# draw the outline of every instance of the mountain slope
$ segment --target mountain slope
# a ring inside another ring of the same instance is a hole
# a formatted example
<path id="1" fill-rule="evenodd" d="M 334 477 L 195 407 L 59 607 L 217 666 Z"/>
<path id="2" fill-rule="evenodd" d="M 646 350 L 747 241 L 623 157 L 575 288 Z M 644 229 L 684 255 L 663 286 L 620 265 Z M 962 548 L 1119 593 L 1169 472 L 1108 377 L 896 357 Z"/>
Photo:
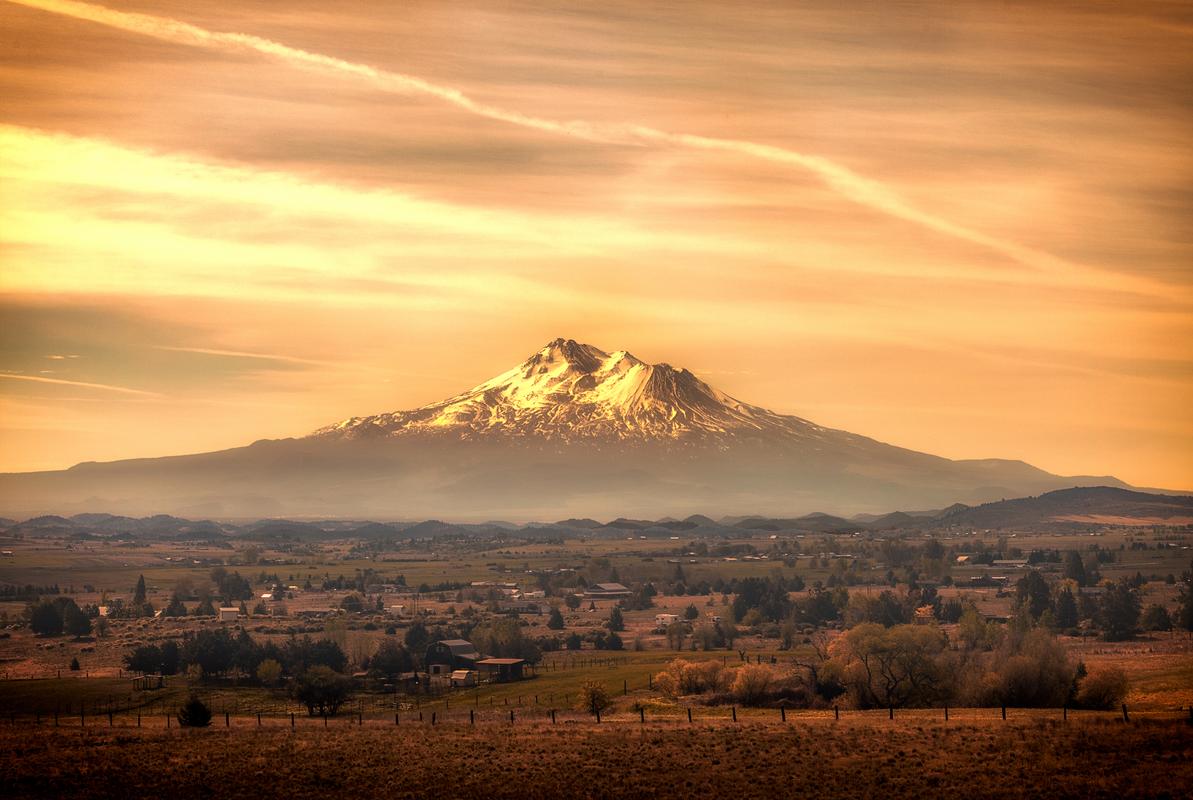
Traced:
<path id="1" fill-rule="evenodd" d="M 894 446 L 744 403 L 716 390 L 686 370 L 645 363 L 624 351 L 612 352 L 558 338 L 510 370 L 455 397 L 412 410 L 346 419 L 298 439 L 267 440 L 231 450 L 175 457 L 81 464 L 64 471 L 0 475 L 0 513 L 13 516 L 90 511 L 140 515 L 162 513 L 219 518 L 307 517 L 446 518 L 465 520 L 601 517 L 611 509 L 643 519 L 703 512 L 716 516 L 744 512 L 789 518 L 809 512 L 883 512 L 893 508 L 940 508 L 959 501 L 970 505 L 1077 485 L 1124 485 L 1112 478 L 1069 478 L 1052 475 L 1022 462 L 1001 460 L 954 461 Z"/>

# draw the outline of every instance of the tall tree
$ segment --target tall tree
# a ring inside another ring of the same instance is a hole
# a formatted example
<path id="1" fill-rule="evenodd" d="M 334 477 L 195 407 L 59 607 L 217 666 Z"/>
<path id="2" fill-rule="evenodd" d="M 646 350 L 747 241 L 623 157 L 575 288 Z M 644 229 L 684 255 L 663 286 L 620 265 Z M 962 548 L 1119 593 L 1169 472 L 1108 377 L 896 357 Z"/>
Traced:
<path id="1" fill-rule="evenodd" d="M 1079 621 L 1077 604 L 1071 589 L 1066 585 L 1061 588 L 1056 597 L 1055 608 L 1055 618 L 1057 627 L 1063 630 L 1076 627 Z"/>
<path id="2" fill-rule="evenodd" d="M 1033 621 L 1038 620 L 1043 612 L 1048 609 L 1051 604 L 1051 594 L 1048 584 L 1041 574 L 1035 570 L 1031 570 L 1016 583 L 1016 606 L 1026 611 Z"/>
<path id="3" fill-rule="evenodd" d="M 1078 587 L 1084 587 L 1087 583 L 1087 576 L 1084 565 L 1079 552 L 1075 550 L 1070 550 L 1065 552 L 1064 561 L 1064 577 L 1074 581 Z"/>
<path id="4" fill-rule="evenodd" d="M 134 592 L 133 604 L 138 606 L 143 605 L 146 601 L 146 586 L 143 574 L 139 576 Z"/>

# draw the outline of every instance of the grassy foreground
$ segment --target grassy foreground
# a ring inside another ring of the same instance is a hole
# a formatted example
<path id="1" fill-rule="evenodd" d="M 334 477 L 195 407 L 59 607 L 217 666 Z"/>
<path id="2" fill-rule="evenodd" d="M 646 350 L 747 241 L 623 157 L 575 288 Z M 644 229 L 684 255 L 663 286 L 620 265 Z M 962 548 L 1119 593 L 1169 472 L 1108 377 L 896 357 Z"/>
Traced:
<path id="1" fill-rule="evenodd" d="M 717 723 L 694 726 L 613 724 L 438 726 L 333 725 L 329 728 L 212 728 L 193 732 L 155 728 L 77 729 L 22 726 L 0 728 L 0 765 L 9 797 L 107 797 L 236 798 L 349 796 L 499 798 L 578 797 L 789 797 L 805 795 L 851 797 L 945 796 L 966 797 L 1182 797 L 1193 783 L 1193 726 L 1176 721 L 1027 721 L 1017 724 L 952 724 L 913 721 L 883 726 L 862 719 L 846 724 L 785 725 L 757 722 L 737 726 Z"/>

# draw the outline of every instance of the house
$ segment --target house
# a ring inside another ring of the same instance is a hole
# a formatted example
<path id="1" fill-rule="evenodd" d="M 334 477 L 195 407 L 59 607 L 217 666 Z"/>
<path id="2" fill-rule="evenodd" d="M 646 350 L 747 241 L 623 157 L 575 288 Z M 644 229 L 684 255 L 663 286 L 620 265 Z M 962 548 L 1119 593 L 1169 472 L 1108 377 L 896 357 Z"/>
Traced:
<path id="1" fill-rule="evenodd" d="M 665 627 L 679 620 L 679 614 L 659 613 L 661 614 L 656 614 L 655 619 L 656 626 L 661 627 Z"/>
<path id="2" fill-rule="evenodd" d="M 447 674 L 460 669 L 471 669 L 483 658 L 474 645 L 466 640 L 457 639 L 434 642 L 428 646 L 425 657 L 426 671 L 433 675 L 440 675 Z"/>
<path id="3" fill-rule="evenodd" d="M 588 587 L 585 592 L 585 597 L 593 599 L 618 599 L 627 598 L 632 595 L 632 591 L 627 587 L 619 583 L 597 583 Z"/>
<path id="4" fill-rule="evenodd" d="M 218 620 L 221 622 L 235 622 L 239 616 L 239 607 L 220 607 L 218 610 Z"/>
<path id="5" fill-rule="evenodd" d="M 932 624 L 935 620 L 934 607 L 931 605 L 924 605 L 915 609 L 913 622 L 918 625 L 925 625 Z"/>
<path id="6" fill-rule="evenodd" d="M 489 681 L 505 682 L 523 679 L 524 659 L 506 658 L 487 658 L 476 661 L 476 667 Z"/>

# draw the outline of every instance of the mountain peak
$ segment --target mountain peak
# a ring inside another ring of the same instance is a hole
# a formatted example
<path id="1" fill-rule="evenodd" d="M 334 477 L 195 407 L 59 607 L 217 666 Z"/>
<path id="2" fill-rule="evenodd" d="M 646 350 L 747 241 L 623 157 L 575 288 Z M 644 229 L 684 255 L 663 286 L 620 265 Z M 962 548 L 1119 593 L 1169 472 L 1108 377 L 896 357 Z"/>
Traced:
<path id="1" fill-rule="evenodd" d="M 798 418 L 781 416 L 740 402 L 709 386 L 686 369 L 643 362 L 625 350 L 610 351 L 562 337 L 553 340 L 517 366 L 457 396 L 413 410 L 349 419 L 315 432 L 315 436 L 347 438 L 434 435 L 468 439 L 511 437 L 566 441 L 704 441 L 759 434 L 794 434 L 804 438 L 820 429 Z"/>

